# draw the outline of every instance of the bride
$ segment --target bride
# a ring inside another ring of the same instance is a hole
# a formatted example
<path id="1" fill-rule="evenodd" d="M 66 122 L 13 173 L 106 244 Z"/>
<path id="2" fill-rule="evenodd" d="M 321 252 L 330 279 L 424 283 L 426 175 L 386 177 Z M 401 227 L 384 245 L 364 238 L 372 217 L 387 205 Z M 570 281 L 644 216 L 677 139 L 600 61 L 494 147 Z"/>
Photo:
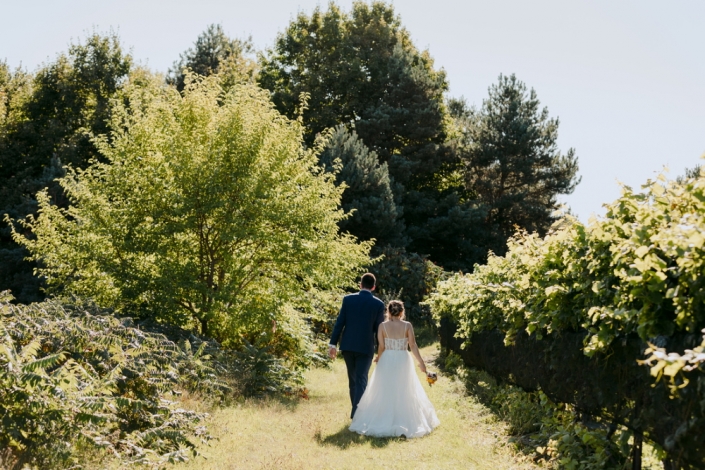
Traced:
<path id="1" fill-rule="evenodd" d="M 415 372 L 412 358 L 407 349 L 409 347 L 416 358 L 422 371 L 426 374 L 426 367 L 417 347 L 412 325 L 404 320 L 404 306 L 402 302 L 395 300 L 388 303 L 386 321 L 381 324 L 378 330 L 378 355 L 374 360 L 377 364 L 369 383 L 360 401 L 349 429 L 360 434 L 376 437 L 399 437 L 414 438 L 423 436 L 429 433 L 440 424 L 435 412 Z"/>

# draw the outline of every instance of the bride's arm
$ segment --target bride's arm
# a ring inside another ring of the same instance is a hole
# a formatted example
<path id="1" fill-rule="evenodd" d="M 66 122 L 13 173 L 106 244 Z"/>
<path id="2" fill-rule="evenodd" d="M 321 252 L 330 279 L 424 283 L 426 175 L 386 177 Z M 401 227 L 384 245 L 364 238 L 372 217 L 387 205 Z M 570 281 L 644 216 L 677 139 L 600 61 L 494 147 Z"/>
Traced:
<path id="1" fill-rule="evenodd" d="M 418 362 L 420 369 L 425 373 L 427 372 L 425 364 L 421 356 L 416 342 L 413 327 L 409 322 L 409 327 L 407 331 L 407 336 L 410 348 L 412 353 L 416 358 Z"/>
<path id="2" fill-rule="evenodd" d="M 385 349 L 385 346 L 383 330 L 382 328 L 378 328 L 377 334 L 378 344 L 378 353 L 374 360 L 375 364 L 378 361 L 381 355 Z"/>

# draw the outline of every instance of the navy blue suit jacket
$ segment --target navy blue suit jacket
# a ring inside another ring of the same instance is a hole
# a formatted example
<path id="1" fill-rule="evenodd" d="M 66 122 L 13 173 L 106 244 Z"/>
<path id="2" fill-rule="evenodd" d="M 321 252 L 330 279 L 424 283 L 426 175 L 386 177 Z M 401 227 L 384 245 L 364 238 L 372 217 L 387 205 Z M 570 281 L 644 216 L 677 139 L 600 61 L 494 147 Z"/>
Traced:
<path id="1" fill-rule="evenodd" d="M 378 327 L 384 320 L 385 305 L 382 301 L 372 295 L 370 291 L 362 290 L 358 293 L 345 296 L 331 336 L 330 344 L 335 345 L 340 341 L 340 350 L 374 355 L 374 345 Z"/>

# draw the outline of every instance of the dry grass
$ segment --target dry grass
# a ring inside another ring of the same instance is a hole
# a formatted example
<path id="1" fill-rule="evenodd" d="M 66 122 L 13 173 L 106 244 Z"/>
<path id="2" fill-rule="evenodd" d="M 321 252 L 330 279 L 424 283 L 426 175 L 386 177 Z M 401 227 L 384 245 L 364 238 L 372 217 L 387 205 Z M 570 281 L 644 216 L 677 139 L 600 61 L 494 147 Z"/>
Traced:
<path id="1" fill-rule="evenodd" d="M 309 399 L 286 402 L 278 400 L 250 401 L 214 412 L 209 427 L 218 440 L 201 449 L 205 459 L 200 457 L 185 465 L 177 465 L 179 469 L 374 469 L 526 469 L 535 467 L 527 463 L 517 463 L 507 441 L 502 424 L 496 421 L 486 409 L 471 397 L 467 397 L 461 384 L 442 376 L 432 388 L 425 387 L 442 424 L 428 436 L 420 439 L 379 439 L 363 437 L 349 431 L 349 401 L 343 360 L 337 360 L 331 370 L 319 369 L 310 371 L 307 375 Z M 437 344 L 422 349 L 422 356 L 429 358 L 437 354 Z"/>

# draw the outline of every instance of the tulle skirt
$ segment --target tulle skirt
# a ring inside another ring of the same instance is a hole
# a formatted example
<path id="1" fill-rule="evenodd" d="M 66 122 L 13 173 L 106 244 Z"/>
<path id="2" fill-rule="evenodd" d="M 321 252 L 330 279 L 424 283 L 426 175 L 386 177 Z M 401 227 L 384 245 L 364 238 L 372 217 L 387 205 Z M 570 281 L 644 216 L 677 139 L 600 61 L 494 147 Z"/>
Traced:
<path id="1" fill-rule="evenodd" d="M 440 424 L 434 409 L 425 392 L 415 372 L 413 358 L 407 350 L 385 350 L 378 361 L 359 404 L 349 429 L 360 434 L 376 437 L 398 437 L 403 435 L 407 438 L 421 437 L 429 433 Z"/>

